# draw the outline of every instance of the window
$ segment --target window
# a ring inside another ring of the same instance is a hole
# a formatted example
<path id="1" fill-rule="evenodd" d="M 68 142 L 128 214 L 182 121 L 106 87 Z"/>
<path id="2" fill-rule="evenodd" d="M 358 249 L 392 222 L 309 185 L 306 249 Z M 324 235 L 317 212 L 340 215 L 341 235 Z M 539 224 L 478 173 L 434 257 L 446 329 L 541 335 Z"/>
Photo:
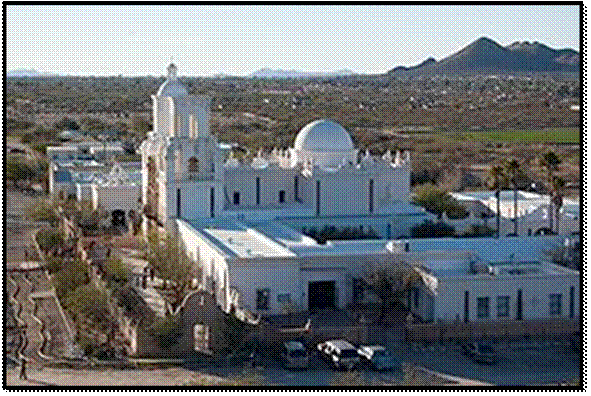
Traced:
<path id="1" fill-rule="evenodd" d="M 287 304 L 291 303 L 291 295 L 290 293 L 286 293 L 284 294 L 278 294 L 277 296 L 277 300 L 279 304 Z"/>
<path id="2" fill-rule="evenodd" d="M 194 350 L 203 352 L 209 350 L 209 340 L 210 330 L 208 326 L 201 324 L 195 324 L 194 329 Z"/>
<path id="3" fill-rule="evenodd" d="M 188 171 L 191 172 L 199 172 L 199 160 L 195 157 L 191 157 L 188 161 Z"/>
<path id="4" fill-rule="evenodd" d="M 549 297 L 549 314 L 552 315 L 561 315 L 561 304 L 562 294 L 550 294 Z"/>
<path id="5" fill-rule="evenodd" d="M 509 317 L 510 303 L 510 296 L 497 296 L 497 316 L 500 317 Z"/>
<path id="6" fill-rule="evenodd" d="M 256 301 L 256 309 L 259 310 L 268 310 L 269 308 L 269 300 L 270 290 L 268 289 L 257 289 L 256 296 L 257 294 Z"/>
<path id="7" fill-rule="evenodd" d="M 280 190 L 279 193 L 279 203 L 284 203 L 285 201 L 285 192 L 284 190 Z"/>
<path id="8" fill-rule="evenodd" d="M 234 192 L 233 195 L 233 204 L 235 205 L 239 205 L 240 203 L 240 193 L 238 192 Z"/>
<path id="9" fill-rule="evenodd" d="M 477 317 L 480 318 L 488 318 L 489 316 L 489 297 L 478 297 L 477 300 Z"/>

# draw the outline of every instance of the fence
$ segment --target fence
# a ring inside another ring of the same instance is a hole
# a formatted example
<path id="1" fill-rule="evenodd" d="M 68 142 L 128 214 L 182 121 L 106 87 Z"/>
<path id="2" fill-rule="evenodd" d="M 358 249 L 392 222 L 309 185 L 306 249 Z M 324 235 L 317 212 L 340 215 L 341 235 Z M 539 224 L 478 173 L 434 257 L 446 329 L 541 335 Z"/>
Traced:
<path id="1" fill-rule="evenodd" d="M 557 318 L 553 319 L 525 320 L 524 321 L 510 320 L 489 321 L 485 322 L 455 323 L 411 324 L 407 324 L 405 328 L 405 338 L 409 341 L 443 341 L 453 339 L 507 338 L 515 338 L 527 336 L 536 336 L 538 337 L 568 335 L 580 330 L 580 323 L 578 319 L 570 319 Z"/>

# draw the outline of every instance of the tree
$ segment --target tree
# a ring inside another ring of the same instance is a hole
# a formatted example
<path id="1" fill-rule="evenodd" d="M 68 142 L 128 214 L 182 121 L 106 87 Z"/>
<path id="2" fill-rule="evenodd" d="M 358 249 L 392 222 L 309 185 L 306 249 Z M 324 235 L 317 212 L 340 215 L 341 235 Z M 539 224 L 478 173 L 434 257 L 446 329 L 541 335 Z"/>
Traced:
<path id="1" fill-rule="evenodd" d="M 29 181 L 35 174 L 33 168 L 23 159 L 18 156 L 12 155 L 6 157 L 5 178 L 13 183 L 14 186 L 18 186 L 21 182 L 25 181 Z"/>
<path id="2" fill-rule="evenodd" d="M 196 271 L 192 260 L 187 255 L 184 245 L 178 236 L 172 236 L 168 234 L 163 238 L 156 233 L 153 233 L 148 236 L 148 243 L 149 247 L 148 251 L 147 260 L 152 268 L 154 268 L 163 279 L 166 290 L 165 294 L 168 298 L 174 312 L 179 307 L 187 293 L 192 289 L 192 283 L 194 278 L 200 278 Z"/>
<path id="3" fill-rule="evenodd" d="M 397 256 L 391 259 L 383 260 L 376 259 L 367 263 L 363 279 L 369 290 L 373 292 L 381 301 L 381 307 L 379 321 L 381 322 L 385 316 L 388 307 L 395 303 L 400 303 L 406 292 L 409 289 L 420 279 L 420 275 L 407 263 Z"/>
<path id="4" fill-rule="evenodd" d="M 559 168 L 561 161 L 557 154 L 553 151 L 549 151 L 540 158 L 540 163 L 543 168 L 547 171 L 547 179 L 551 187 L 554 179 L 554 174 Z M 553 204 L 552 199 L 550 200 L 548 214 L 549 212 L 549 229 L 553 231 Z M 551 197 L 555 196 L 554 195 L 554 191 L 552 189 Z"/>
<path id="5" fill-rule="evenodd" d="M 502 186 L 506 180 L 506 176 L 503 166 L 497 165 L 492 167 L 490 173 L 493 178 L 494 185 L 493 186 L 496 190 L 495 194 L 496 200 L 496 237 L 499 238 L 500 234 L 500 198 L 501 190 Z"/>
<path id="6" fill-rule="evenodd" d="M 55 207 L 52 202 L 42 199 L 38 199 L 33 201 L 30 205 L 26 207 L 25 212 L 28 218 L 35 221 L 44 221 L 49 222 L 53 226 L 57 225 L 59 221 L 59 216 L 56 214 Z"/>
<path id="7" fill-rule="evenodd" d="M 513 189 L 514 195 L 513 221 L 514 225 L 514 230 L 513 234 L 516 236 L 518 233 L 518 226 L 517 222 L 518 218 L 518 203 L 517 182 L 517 178 L 520 173 L 520 164 L 516 159 L 512 159 L 505 164 L 505 168 Z"/>
<path id="8" fill-rule="evenodd" d="M 54 128 L 58 129 L 59 130 L 71 130 L 76 131 L 80 129 L 80 127 L 77 122 L 67 117 L 64 117 L 59 121 L 54 124 Z"/>
<path id="9" fill-rule="evenodd" d="M 560 177 L 556 176 L 553 178 L 552 187 L 553 194 L 552 201 L 552 205 L 555 209 L 556 223 L 556 234 L 560 233 L 560 227 L 559 229 L 560 219 L 560 210 L 562 206 L 563 202 L 563 198 L 562 191 L 565 186 L 565 181 Z M 550 214 L 554 216 L 554 213 Z"/>
<path id="10" fill-rule="evenodd" d="M 440 220 L 444 212 L 453 218 L 464 218 L 468 216 L 468 212 L 464 206 L 450 195 L 447 191 L 439 188 L 432 184 L 429 183 L 418 186 L 415 190 L 415 194 L 413 198 L 414 203 L 423 207 L 428 211 L 436 215 Z"/>
<path id="11" fill-rule="evenodd" d="M 131 128 L 133 131 L 135 136 L 142 140 L 146 137 L 147 132 L 148 132 L 152 129 L 152 125 L 141 116 L 134 116 L 131 122 Z"/>

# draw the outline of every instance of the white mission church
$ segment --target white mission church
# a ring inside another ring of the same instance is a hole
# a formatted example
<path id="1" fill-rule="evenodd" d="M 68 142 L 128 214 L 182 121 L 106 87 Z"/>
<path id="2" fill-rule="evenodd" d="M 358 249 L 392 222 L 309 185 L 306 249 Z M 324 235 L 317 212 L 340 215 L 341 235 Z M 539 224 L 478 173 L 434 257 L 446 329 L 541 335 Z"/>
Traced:
<path id="1" fill-rule="evenodd" d="M 363 292 L 356 286 L 368 263 L 393 259 L 394 255 L 411 255 L 426 266 L 438 264 L 458 268 L 461 276 L 471 276 L 474 256 L 459 245 L 454 249 L 454 241 L 447 243 L 444 254 L 428 255 L 427 251 L 438 250 L 437 245 L 395 239 L 409 236 L 411 227 L 433 217 L 420 208 L 410 204 L 410 158 L 408 153 L 385 153 L 381 158 L 359 152 L 347 131 L 337 123 L 324 119 L 311 122 L 298 133 L 293 147 L 259 154 L 248 164 L 235 159 L 227 145 L 220 144 L 210 132 L 210 97 L 191 95 L 177 77 L 177 67 L 171 63 L 166 81 L 152 97 L 154 129 L 142 144 L 142 198 L 145 233 L 154 228 L 179 233 L 191 257 L 205 267 L 203 282 L 214 292 L 219 304 L 227 311 L 234 305 L 258 314 L 279 314 L 288 306 L 303 310 L 328 307 L 342 307 L 363 297 Z M 476 298 L 439 308 L 436 296 L 428 287 L 415 292 L 415 309 L 425 320 L 450 319 L 459 316 L 476 319 Z M 380 239 L 333 241 L 321 244 L 303 233 L 311 228 L 321 229 L 326 226 L 339 228 L 352 227 L 376 233 Z M 533 250 L 505 243 L 505 247 L 496 246 L 498 261 L 518 258 L 526 251 L 530 258 Z M 464 293 L 458 291 L 458 299 L 464 299 Z"/>

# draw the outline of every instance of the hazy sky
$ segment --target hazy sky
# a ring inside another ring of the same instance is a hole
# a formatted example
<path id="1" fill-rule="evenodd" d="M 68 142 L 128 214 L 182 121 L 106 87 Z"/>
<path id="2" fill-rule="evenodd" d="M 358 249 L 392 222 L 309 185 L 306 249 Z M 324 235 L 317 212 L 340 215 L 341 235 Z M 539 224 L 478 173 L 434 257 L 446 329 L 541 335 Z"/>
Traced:
<path id="1" fill-rule="evenodd" d="M 520 40 L 538 41 L 555 48 L 579 48 L 579 6 L 204 6 L 28 6 L 8 5 L 7 10 L 7 69 L 33 68 L 45 72 L 86 75 L 162 75 L 172 55 L 181 75 L 209 75 L 219 73 L 245 75 L 263 67 L 317 71 L 332 71 L 346 68 L 361 73 L 381 73 L 399 65 L 413 65 L 430 56 L 439 59 L 454 52 L 481 36 L 486 36 L 504 45 Z"/>

